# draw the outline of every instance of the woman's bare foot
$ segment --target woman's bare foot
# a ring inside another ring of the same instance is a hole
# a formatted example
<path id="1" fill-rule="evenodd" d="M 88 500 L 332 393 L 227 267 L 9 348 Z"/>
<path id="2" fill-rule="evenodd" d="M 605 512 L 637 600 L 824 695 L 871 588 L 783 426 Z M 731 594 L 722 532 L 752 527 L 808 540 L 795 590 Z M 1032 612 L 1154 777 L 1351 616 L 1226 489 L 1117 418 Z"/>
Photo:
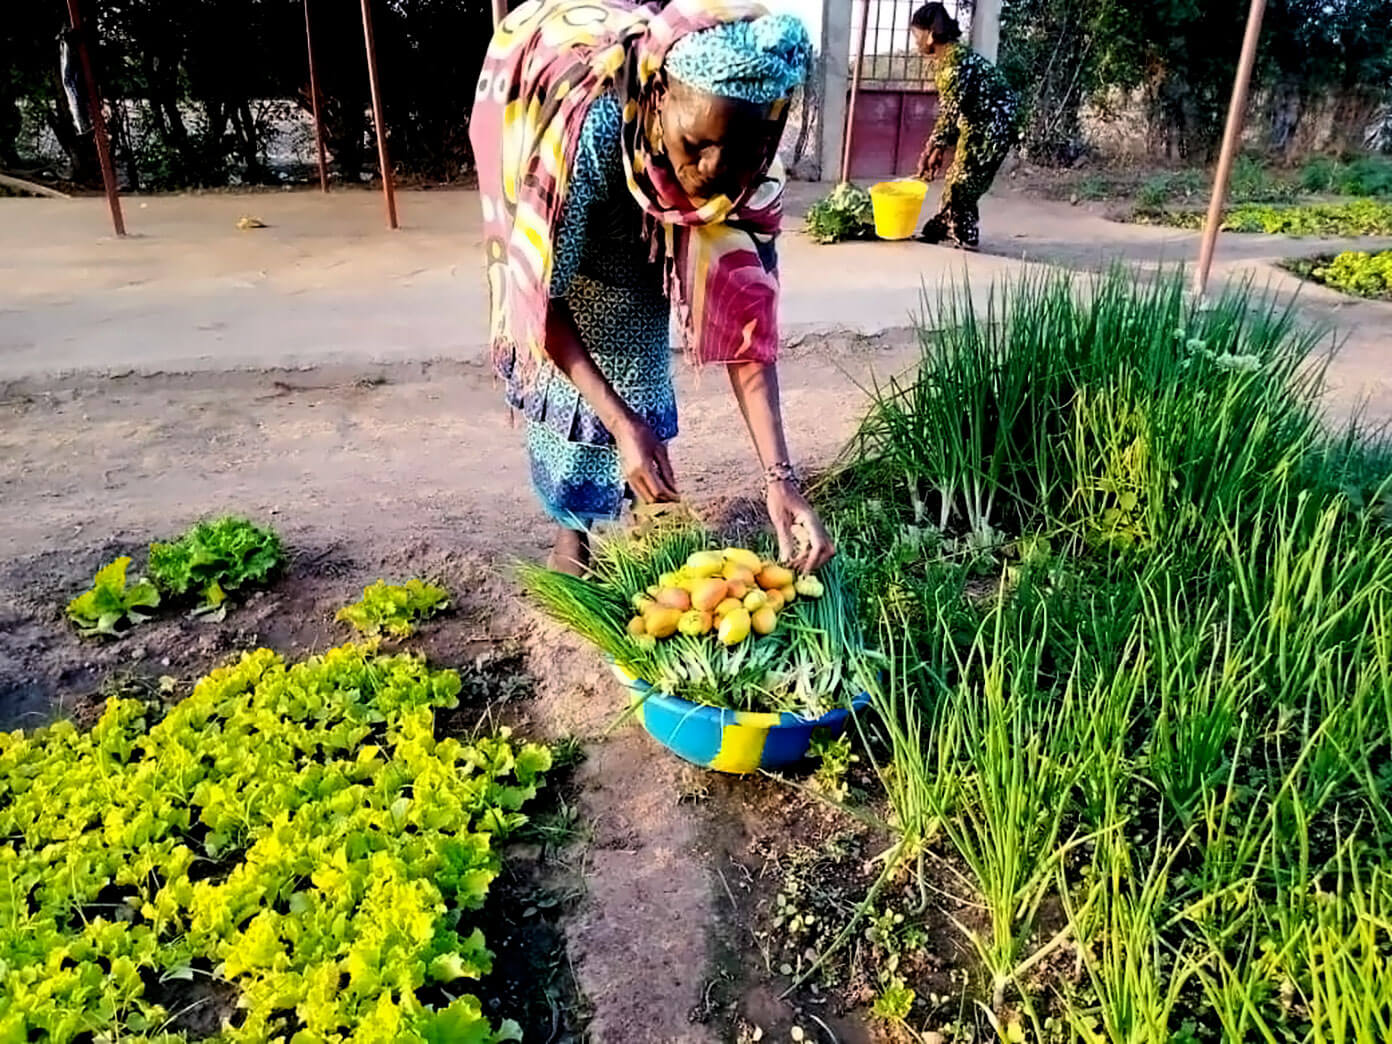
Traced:
<path id="1" fill-rule="evenodd" d="M 576 576 L 582 576 L 587 571 L 590 559 L 589 535 L 583 531 L 562 527 L 558 529 L 553 548 L 548 560 L 548 567 L 554 570 Z"/>

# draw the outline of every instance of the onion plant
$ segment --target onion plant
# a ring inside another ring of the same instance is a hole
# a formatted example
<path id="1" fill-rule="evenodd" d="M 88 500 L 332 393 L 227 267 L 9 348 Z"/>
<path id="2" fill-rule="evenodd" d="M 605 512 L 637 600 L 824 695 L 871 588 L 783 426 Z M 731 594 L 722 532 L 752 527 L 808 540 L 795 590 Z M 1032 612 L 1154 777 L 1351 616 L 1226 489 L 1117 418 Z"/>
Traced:
<path id="1" fill-rule="evenodd" d="M 1330 424 L 1321 401 L 1329 337 L 1300 327 L 1288 305 L 1238 284 L 1203 306 L 1186 296 L 1182 271 L 1143 280 L 1119 269 L 1100 276 L 1030 275 L 994 290 L 983 310 L 952 289 L 927 303 L 917 368 L 872 389 L 867 417 L 819 494 L 843 524 L 846 570 L 891 662 L 873 693 L 886 760 L 878 766 L 907 852 L 946 845 L 965 868 L 988 925 L 969 932 L 981 962 L 978 997 L 996 1025 L 1007 1007 L 1024 1014 L 1037 1035 L 1136 1044 L 1182 1040 L 1367 1041 L 1391 1039 L 1392 869 L 1392 450 L 1376 430 Z M 1064 925 L 1041 924 L 1044 908 L 1063 910 Z"/>

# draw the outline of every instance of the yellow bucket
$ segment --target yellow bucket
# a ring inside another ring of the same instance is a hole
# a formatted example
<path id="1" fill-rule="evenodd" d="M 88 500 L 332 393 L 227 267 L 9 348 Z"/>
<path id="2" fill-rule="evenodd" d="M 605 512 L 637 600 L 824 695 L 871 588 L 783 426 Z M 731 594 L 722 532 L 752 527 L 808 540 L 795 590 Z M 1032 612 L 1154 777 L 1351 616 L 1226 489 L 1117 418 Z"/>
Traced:
<path id="1" fill-rule="evenodd" d="M 905 179 L 875 184 L 870 189 L 875 230 L 879 238 L 885 240 L 901 240 L 909 238 L 915 234 L 928 187 L 925 182 L 914 179 Z"/>

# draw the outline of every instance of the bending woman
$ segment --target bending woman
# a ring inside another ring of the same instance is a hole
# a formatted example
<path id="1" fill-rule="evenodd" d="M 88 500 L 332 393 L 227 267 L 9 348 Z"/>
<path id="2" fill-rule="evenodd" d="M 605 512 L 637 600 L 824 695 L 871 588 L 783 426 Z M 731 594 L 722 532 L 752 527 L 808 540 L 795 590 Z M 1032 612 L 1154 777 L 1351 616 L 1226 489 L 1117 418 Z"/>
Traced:
<path id="1" fill-rule="evenodd" d="M 659 12 L 614 0 L 532 0 L 506 18 L 493 38 L 481 76 L 470 128 L 482 194 L 494 361 L 513 407 L 524 412 L 533 486 L 546 512 L 559 525 L 550 564 L 576 573 L 586 567 L 590 525 L 620 516 L 626 500 L 669 501 L 679 494 L 665 445 L 678 433 L 668 329 L 673 304 L 693 360 L 724 365 L 764 472 L 767 506 L 783 558 L 802 570 L 816 569 L 834 553 L 825 529 L 799 488 L 783 432 L 776 363 L 778 286 L 775 245 L 781 217 L 782 177 L 774 162 L 791 95 L 805 80 L 812 50 L 803 24 L 790 16 L 770 16 L 748 0 L 675 0 Z"/>
<path id="2" fill-rule="evenodd" d="M 941 172 L 945 150 L 956 145 L 955 159 L 946 176 L 939 212 L 925 224 L 919 239 L 932 243 L 942 242 L 973 250 L 979 245 L 979 198 L 988 190 L 1005 157 L 1017 139 L 1018 100 L 997 67 L 961 42 L 961 29 L 941 3 L 927 3 L 914 13 L 910 28 L 920 53 L 934 61 L 940 108 L 935 126 L 920 158 L 917 177 L 931 182 Z"/>

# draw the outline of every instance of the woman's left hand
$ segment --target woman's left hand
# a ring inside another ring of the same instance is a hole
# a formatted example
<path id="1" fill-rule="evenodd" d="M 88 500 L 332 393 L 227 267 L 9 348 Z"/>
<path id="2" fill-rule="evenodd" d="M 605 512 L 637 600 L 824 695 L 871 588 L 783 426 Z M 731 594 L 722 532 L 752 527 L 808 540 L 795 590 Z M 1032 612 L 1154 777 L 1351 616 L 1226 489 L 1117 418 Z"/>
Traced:
<path id="1" fill-rule="evenodd" d="M 835 555 L 835 548 L 820 518 L 795 483 L 786 481 L 770 483 L 767 490 L 767 509 L 778 539 L 780 559 L 800 573 L 810 573 L 821 567 Z"/>

